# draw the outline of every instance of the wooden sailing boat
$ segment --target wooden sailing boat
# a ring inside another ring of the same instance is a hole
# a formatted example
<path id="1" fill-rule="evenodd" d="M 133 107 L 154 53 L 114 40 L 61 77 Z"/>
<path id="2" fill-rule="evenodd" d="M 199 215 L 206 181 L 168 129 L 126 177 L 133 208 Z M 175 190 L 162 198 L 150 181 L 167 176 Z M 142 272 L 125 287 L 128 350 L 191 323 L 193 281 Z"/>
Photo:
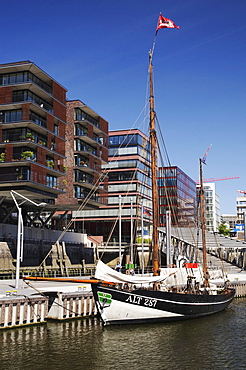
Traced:
<path id="1" fill-rule="evenodd" d="M 157 139 L 155 127 L 155 118 L 153 84 L 153 75 L 152 50 L 150 53 L 149 73 L 150 95 L 149 99 L 150 113 L 150 133 L 151 155 L 152 187 L 152 203 L 153 223 L 152 246 L 153 277 L 149 278 L 141 277 L 131 277 L 115 272 L 107 266 L 106 273 L 98 274 L 96 272 L 96 277 L 106 276 L 106 280 L 116 283 L 114 286 L 108 284 L 105 281 L 92 284 L 92 289 L 99 313 L 105 325 L 137 323 L 162 322 L 173 320 L 178 320 L 203 316 L 218 312 L 227 307 L 234 297 L 235 291 L 226 287 L 219 289 L 210 286 L 206 260 L 206 228 L 204 214 L 204 192 L 202 180 L 202 161 L 200 158 L 201 209 L 203 248 L 203 284 L 198 284 L 193 276 L 188 276 L 187 287 L 180 292 L 175 287 L 170 288 L 166 285 L 165 281 L 168 277 L 160 275 L 159 262 L 158 227 L 159 222 L 157 188 Z M 104 268 L 99 262 L 99 270 Z M 178 273 L 176 268 L 172 274 Z"/>

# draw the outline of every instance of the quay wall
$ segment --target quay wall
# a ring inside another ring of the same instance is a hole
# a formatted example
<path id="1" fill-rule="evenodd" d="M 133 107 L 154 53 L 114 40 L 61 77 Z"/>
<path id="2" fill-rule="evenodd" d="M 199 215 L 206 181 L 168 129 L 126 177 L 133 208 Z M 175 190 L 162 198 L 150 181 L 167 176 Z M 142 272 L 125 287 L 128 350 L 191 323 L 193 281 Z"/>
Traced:
<path id="1" fill-rule="evenodd" d="M 45 259 L 45 266 L 52 266 L 54 261 L 54 252 L 51 245 L 55 244 L 62 232 L 54 230 L 24 227 L 24 238 L 23 261 L 20 267 L 38 267 Z M 60 244 L 64 243 L 64 249 L 68 259 L 68 265 L 81 265 L 83 260 L 87 263 L 90 264 L 94 262 L 94 252 L 93 243 L 87 239 L 87 235 L 79 233 L 68 232 L 63 235 Z M 14 270 L 16 261 L 17 251 L 17 225 L 6 225 L 0 224 L 0 269 Z"/>
<path id="2" fill-rule="evenodd" d="M 0 329 L 12 328 L 22 326 L 45 323 L 48 312 L 48 298 L 41 296 L 33 298 L 34 297 L 22 297 L 8 296 L 8 295 L 4 298 L 0 298 Z M 7 295 L 10 292 L 6 292 Z"/>
<path id="3" fill-rule="evenodd" d="M 235 295 L 236 298 L 245 297 L 246 297 L 246 282 L 230 282 L 228 285 L 228 287 L 234 288 L 236 292 Z"/>
<path id="4" fill-rule="evenodd" d="M 245 247 L 233 248 L 218 247 L 216 248 L 207 248 L 207 252 L 216 257 L 242 269 L 242 270 L 246 270 L 246 249 Z"/>
<path id="5" fill-rule="evenodd" d="M 12 292 L 6 292 L 6 296 L 0 298 L 0 329 L 7 329 L 30 325 L 35 325 L 45 323 L 48 319 L 63 320 L 87 317 L 92 317 L 96 315 L 97 311 L 93 296 L 91 292 L 77 292 L 69 293 L 49 292 L 39 296 L 31 297 L 16 296 L 15 290 Z"/>
<path id="6" fill-rule="evenodd" d="M 96 315 L 97 313 L 95 302 L 92 293 L 82 294 L 80 292 L 66 293 L 59 293 L 49 292 L 45 294 L 49 296 L 49 306 L 50 306 L 47 317 L 49 319 L 62 320 Z"/>

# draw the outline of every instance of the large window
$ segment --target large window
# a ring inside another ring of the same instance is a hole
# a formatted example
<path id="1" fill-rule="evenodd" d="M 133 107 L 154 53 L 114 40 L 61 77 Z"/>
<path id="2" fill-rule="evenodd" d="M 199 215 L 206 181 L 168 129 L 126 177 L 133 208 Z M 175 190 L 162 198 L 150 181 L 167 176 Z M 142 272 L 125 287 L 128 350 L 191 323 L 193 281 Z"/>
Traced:
<path id="1" fill-rule="evenodd" d="M 57 187 L 57 178 L 53 176 L 48 175 L 47 177 L 46 175 L 46 185 L 50 187 Z"/>
<path id="2" fill-rule="evenodd" d="M 82 187 L 78 186 L 74 186 L 74 197 L 79 199 L 83 199 L 87 197 L 89 193 L 89 191 Z M 99 199 L 98 194 L 96 193 L 91 196 L 90 195 L 90 199 L 95 200 L 93 201 L 98 201 Z"/>
<path id="3" fill-rule="evenodd" d="M 17 122 L 22 121 L 22 111 L 20 108 L 19 110 L 15 110 L 3 111 L 0 112 L 0 123 L 2 123 Z"/>
<path id="4" fill-rule="evenodd" d="M 1 85 L 19 84 L 20 83 L 33 82 L 39 86 L 46 91 L 50 93 L 52 93 L 52 89 L 51 86 L 50 86 L 39 78 L 31 73 L 32 72 L 25 71 L 27 72 L 22 72 L 6 74 L 2 75 L 1 80 Z"/>
<path id="5" fill-rule="evenodd" d="M 94 178 L 93 176 L 88 174 L 81 171 L 75 170 L 74 173 L 74 181 L 77 182 L 84 182 L 92 184 L 94 183 Z"/>
<path id="6" fill-rule="evenodd" d="M 135 145 L 137 144 L 146 148 L 147 148 L 149 144 L 148 143 L 145 138 L 138 134 L 131 134 L 127 135 L 122 135 L 110 136 L 109 139 L 109 146 L 126 146 Z"/>
<path id="7" fill-rule="evenodd" d="M 76 139 L 74 143 L 75 147 L 74 150 L 77 151 L 85 151 L 90 153 L 96 156 L 97 154 L 97 153 L 96 149 L 91 146 L 86 144 L 86 143 L 79 139 Z"/>
<path id="8" fill-rule="evenodd" d="M 41 116 L 37 114 L 32 111 L 30 111 L 30 120 L 41 126 L 46 127 L 46 119 Z"/>
<path id="9" fill-rule="evenodd" d="M 79 108 L 76 108 L 74 111 L 74 115 L 75 115 L 74 119 L 77 121 L 87 121 L 93 124 L 94 126 L 99 127 L 99 123 L 96 119 L 92 117 L 88 114 L 84 112 Z"/>
<path id="10" fill-rule="evenodd" d="M 31 101 L 34 102 L 41 107 L 45 109 L 51 113 L 53 113 L 53 107 L 44 100 L 40 98 L 35 94 L 31 92 L 28 90 L 21 90 L 17 91 L 14 91 L 13 94 L 13 102 Z"/>
<path id="11" fill-rule="evenodd" d="M 75 123 L 74 130 L 74 135 L 79 136 L 88 136 L 88 128 L 81 125 L 82 124 Z"/>

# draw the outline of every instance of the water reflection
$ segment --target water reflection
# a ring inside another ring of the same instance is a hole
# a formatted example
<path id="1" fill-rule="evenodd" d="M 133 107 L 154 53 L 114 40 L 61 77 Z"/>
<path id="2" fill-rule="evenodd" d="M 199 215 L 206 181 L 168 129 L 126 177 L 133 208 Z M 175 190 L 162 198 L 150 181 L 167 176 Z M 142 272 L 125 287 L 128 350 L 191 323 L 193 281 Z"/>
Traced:
<path id="1" fill-rule="evenodd" d="M 58 323 L 50 321 L 47 325 L 28 327 L 0 332 L 0 369 L 16 370 L 25 368 L 38 370 L 43 369 L 55 370 L 64 369 L 93 369 L 147 369 L 151 368 L 158 369 L 246 369 L 246 359 L 245 350 L 246 340 L 245 307 L 246 299 L 238 299 L 226 310 L 221 313 L 204 318 L 169 324 L 156 325 L 122 326 L 103 328 L 100 322 L 96 319 L 78 320 Z"/>

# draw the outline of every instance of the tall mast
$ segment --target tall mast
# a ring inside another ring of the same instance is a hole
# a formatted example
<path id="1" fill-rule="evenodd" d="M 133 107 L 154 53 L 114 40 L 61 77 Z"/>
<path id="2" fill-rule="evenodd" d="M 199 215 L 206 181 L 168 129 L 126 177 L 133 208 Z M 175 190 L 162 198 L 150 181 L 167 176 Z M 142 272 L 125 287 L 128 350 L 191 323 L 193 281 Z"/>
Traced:
<path id="1" fill-rule="evenodd" d="M 201 215 L 201 219 L 202 237 L 203 257 L 203 266 L 204 286 L 207 287 L 208 287 L 209 283 L 208 282 L 208 276 L 207 263 L 206 244 L 206 233 L 205 214 L 205 199 L 204 192 L 203 179 L 202 164 L 203 162 L 201 158 L 200 159 L 200 195 Z"/>
<path id="2" fill-rule="evenodd" d="M 149 82 L 150 88 L 149 86 L 150 94 L 149 100 L 150 114 L 150 134 L 151 156 L 151 163 L 152 185 L 152 208 L 153 220 L 152 243 L 152 249 L 153 269 L 153 273 L 155 276 L 159 275 L 159 260 L 158 237 L 158 229 L 157 229 L 159 222 L 159 212 L 157 198 L 158 200 L 157 193 L 157 137 L 155 127 L 155 115 L 154 104 L 153 81 L 153 74 L 152 55 L 152 51 L 149 52 L 150 57 L 149 62 Z"/>

